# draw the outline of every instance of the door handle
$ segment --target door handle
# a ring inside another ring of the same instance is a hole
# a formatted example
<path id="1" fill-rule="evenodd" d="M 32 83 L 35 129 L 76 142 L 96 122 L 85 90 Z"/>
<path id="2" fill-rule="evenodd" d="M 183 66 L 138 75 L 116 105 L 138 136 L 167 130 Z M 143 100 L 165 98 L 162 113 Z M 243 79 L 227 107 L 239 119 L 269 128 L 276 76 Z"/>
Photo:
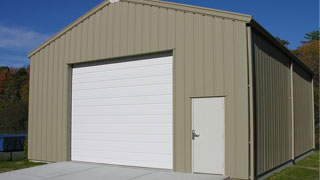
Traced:
<path id="1" fill-rule="evenodd" d="M 200 135 L 198 134 L 196 134 L 195 130 L 192 130 L 192 140 L 195 140 L 196 137 L 200 137 Z"/>

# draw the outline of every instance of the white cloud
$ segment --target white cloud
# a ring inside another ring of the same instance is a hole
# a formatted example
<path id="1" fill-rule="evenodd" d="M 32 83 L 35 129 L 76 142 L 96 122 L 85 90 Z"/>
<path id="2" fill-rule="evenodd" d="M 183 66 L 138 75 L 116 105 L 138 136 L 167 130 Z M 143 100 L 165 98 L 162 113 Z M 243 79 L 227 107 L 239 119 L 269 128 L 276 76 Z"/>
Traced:
<path id="1" fill-rule="evenodd" d="M 26 52 L 30 51 L 38 46 L 45 41 L 50 38 L 50 36 L 52 35 L 39 33 L 32 30 L 26 28 L 16 27 L 8 27 L 1 24 L 0 25 L 0 49 L 7 50 L 13 50 Z"/>

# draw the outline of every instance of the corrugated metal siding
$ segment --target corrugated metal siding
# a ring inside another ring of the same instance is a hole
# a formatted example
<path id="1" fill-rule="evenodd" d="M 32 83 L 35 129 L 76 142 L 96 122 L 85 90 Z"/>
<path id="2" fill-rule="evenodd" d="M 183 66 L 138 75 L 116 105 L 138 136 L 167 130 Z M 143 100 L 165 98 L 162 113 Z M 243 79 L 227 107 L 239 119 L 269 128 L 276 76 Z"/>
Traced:
<path id="1" fill-rule="evenodd" d="M 295 157 L 296 157 L 312 149 L 313 147 L 313 128 L 312 95 L 312 77 L 298 65 L 294 63 L 293 70 L 293 87 L 294 113 L 295 133 L 294 131 L 295 139 Z"/>
<path id="2" fill-rule="evenodd" d="M 262 36 L 253 30 L 254 71 L 255 85 L 255 116 L 256 130 L 255 134 L 256 138 L 256 176 L 271 169 L 291 159 L 291 111 L 290 96 L 291 92 L 290 87 L 290 60 L 285 55 Z"/>
<path id="3" fill-rule="evenodd" d="M 29 159 L 52 161 L 59 161 L 69 159 L 68 149 L 70 141 L 69 137 L 70 131 L 70 116 L 67 111 L 68 97 L 68 83 L 71 83 L 68 74 L 68 63 L 77 63 L 95 60 L 174 49 L 174 170 L 182 172 L 191 172 L 191 97 L 216 96 L 226 96 L 226 173 L 232 177 L 248 179 L 248 137 L 248 112 L 247 69 L 246 22 L 177 10 L 128 2 L 120 2 L 105 6 L 70 29 L 31 57 L 31 64 L 32 74 L 31 78 L 30 103 L 29 138 L 30 144 Z"/>

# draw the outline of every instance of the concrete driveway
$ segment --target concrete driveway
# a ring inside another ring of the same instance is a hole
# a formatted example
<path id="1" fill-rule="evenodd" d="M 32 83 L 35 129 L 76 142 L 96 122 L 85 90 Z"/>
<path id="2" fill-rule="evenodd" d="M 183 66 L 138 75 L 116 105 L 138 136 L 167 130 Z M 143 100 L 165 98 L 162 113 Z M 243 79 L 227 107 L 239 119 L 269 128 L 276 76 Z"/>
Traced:
<path id="1" fill-rule="evenodd" d="M 127 167 L 102 164 L 80 162 L 76 162 L 71 161 L 67 162 L 52 163 L 45 165 L 30 168 L 3 173 L 0 174 L 0 180 L 223 180 L 229 178 L 218 175 L 190 174 L 184 173 L 178 173 L 170 171 L 154 169 Z"/>

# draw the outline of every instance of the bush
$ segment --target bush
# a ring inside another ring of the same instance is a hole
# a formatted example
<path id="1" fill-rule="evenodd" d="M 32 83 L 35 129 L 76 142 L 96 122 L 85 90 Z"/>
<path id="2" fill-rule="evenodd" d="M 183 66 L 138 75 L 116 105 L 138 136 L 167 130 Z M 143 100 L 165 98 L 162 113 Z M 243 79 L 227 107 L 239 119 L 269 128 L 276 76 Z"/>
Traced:
<path id="1" fill-rule="evenodd" d="M 4 107 L 0 113 L 0 132 L 3 133 L 23 133 L 27 131 L 28 108 L 28 104 L 25 102 L 21 100 L 11 100 L 6 107 Z"/>
<path id="2" fill-rule="evenodd" d="M 28 159 L 28 136 L 26 136 L 25 144 L 24 149 L 24 154 L 26 159 Z"/>

